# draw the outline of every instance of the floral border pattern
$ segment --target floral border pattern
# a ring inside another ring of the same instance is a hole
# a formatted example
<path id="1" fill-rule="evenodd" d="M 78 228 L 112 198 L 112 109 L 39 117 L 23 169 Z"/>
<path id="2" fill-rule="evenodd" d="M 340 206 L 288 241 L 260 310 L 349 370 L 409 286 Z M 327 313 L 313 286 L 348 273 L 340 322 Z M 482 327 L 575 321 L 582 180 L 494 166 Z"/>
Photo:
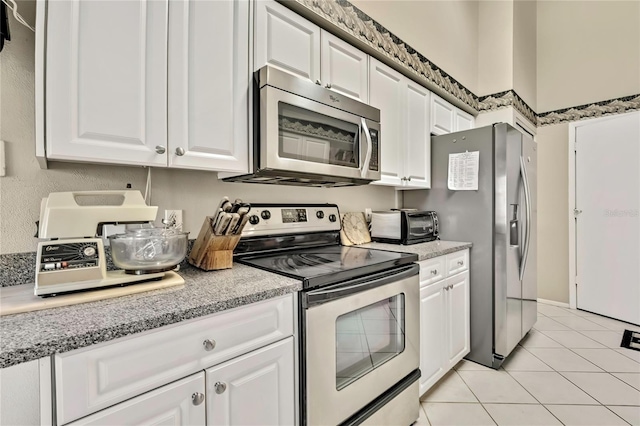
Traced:
<path id="1" fill-rule="evenodd" d="M 576 121 L 598 117 L 640 110 L 640 94 L 619 98 L 588 104 L 537 114 L 537 125 L 538 127 L 566 122 Z"/>
<path id="2" fill-rule="evenodd" d="M 479 112 L 486 112 L 495 110 L 506 107 L 511 106 L 519 112 L 529 121 L 534 125 L 536 124 L 537 118 L 535 111 L 513 90 L 510 90 L 498 93 L 481 97 L 478 100 L 478 106 L 477 108 Z"/>

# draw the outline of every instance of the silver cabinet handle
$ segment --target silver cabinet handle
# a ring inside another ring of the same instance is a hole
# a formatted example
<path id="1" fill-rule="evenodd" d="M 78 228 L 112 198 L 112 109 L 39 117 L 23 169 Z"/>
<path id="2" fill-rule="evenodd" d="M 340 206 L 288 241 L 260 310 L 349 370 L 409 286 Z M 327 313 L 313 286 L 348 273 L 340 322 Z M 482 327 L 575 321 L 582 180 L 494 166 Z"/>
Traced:
<path id="1" fill-rule="evenodd" d="M 456 263 L 460 266 L 463 266 L 464 264 L 464 262 L 463 261 L 459 261 Z"/>
<path id="2" fill-rule="evenodd" d="M 411 181 L 411 177 L 409 177 L 405 179 L 408 181 Z"/>
<path id="3" fill-rule="evenodd" d="M 177 156 L 183 156 L 185 154 L 185 150 L 181 147 L 177 147 L 179 148 L 176 148 L 175 152 Z"/>
<path id="4" fill-rule="evenodd" d="M 222 382 L 216 382 L 214 385 L 215 391 L 217 394 L 221 394 L 224 393 L 227 387 L 226 383 Z"/>
<path id="5" fill-rule="evenodd" d="M 164 154 L 166 152 L 166 148 L 164 146 L 158 145 L 155 148 L 157 154 Z"/>
<path id="6" fill-rule="evenodd" d="M 320 80 L 316 80 L 315 83 L 315 84 L 320 85 L 322 84 Z"/>
<path id="7" fill-rule="evenodd" d="M 330 88 L 332 87 L 330 83 L 328 83 L 324 86 L 328 89 L 332 89 Z"/>
<path id="8" fill-rule="evenodd" d="M 437 275 L 438 272 L 437 269 L 435 270 L 431 270 L 431 274 L 433 275 Z"/>
<path id="9" fill-rule="evenodd" d="M 204 400 L 205 399 L 205 395 L 201 393 L 197 392 L 196 392 L 192 394 L 192 404 L 196 406 L 200 405 Z"/>
<path id="10" fill-rule="evenodd" d="M 203 346 L 206 351 L 210 351 L 214 349 L 216 345 L 216 344 L 215 340 L 206 339 L 203 343 Z"/>

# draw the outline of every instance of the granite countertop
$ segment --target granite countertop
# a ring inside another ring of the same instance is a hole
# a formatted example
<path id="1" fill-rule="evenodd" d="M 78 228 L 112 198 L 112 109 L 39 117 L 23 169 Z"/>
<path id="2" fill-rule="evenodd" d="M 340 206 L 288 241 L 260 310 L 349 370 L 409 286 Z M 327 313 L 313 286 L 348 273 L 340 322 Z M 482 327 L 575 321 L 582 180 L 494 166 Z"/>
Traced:
<path id="1" fill-rule="evenodd" d="M 472 243 L 466 242 L 440 241 L 429 242 L 409 245 L 404 245 L 374 242 L 358 246 L 368 248 L 392 251 L 398 252 L 413 253 L 419 256 L 418 261 L 424 260 L 463 250 L 472 247 Z"/>
<path id="2" fill-rule="evenodd" d="M 255 268 L 235 263 L 232 269 L 209 272 L 202 271 L 189 265 L 182 268 L 179 273 L 185 280 L 184 287 L 157 290 L 106 300 L 0 317 L 0 368 L 22 363 L 58 353 L 65 352 L 190 319 L 199 317 L 298 291 L 302 289 L 301 281 L 278 275 Z"/>

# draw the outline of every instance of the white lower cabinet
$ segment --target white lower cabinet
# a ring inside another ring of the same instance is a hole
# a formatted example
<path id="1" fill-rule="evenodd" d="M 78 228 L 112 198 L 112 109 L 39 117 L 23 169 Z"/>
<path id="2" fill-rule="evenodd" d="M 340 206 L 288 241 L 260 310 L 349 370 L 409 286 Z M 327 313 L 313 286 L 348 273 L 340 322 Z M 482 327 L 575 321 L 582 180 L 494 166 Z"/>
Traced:
<path id="1" fill-rule="evenodd" d="M 466 250 L 420 262 L 421 269 L 420 308 L 420 367 L 421 371 L 420 386 L 420 395 L 422 395 L 460 361 L 470 350 L 470 326 L 469 291 L 468 250 Z M 457 269 L 455 274 L 449 272 L 446 278 L 437 279 L 443 275 L 442 266 L 457 261 L 461 258 L 466 259 L 462 272 Z"/>

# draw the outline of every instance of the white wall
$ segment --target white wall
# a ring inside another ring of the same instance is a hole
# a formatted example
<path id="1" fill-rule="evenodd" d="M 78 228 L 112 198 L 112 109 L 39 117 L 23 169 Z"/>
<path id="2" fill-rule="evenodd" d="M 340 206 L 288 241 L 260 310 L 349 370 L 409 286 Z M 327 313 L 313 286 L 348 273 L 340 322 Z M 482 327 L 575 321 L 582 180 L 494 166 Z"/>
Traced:
<path id="1" fill-rule="evenodd" d="M 482 96 L 502 92 L 513 88 L 513 1 L 479 1 L 478 48 L 478 88 L 477 95 Z"/>
<path id="2" fill-rule="evenodd" d="M 535 111 L 537 111 L 537 67 L 536 63 L 537 47 L 537 2 L 528 0 L 520 0 L 514 1 L 513 8 L 513 90 Z"/>
<path id="3" fill-rule="evenodd" d="M 147 170 L 142 168 L 70 163 L 50 163 L 50 169 L 41 171 L 35 159 L 34 124 L 34 34 L 11 18 L 10 22 L 12 39 L 0 54 L 0 139 L 6 140 L 7 177 L 0 177 L 0 254 L 35 250 L 37 241 L 33 236 L 36 231 L 34 222 L 38 219 L 41 199 L 51 192 L 77 190 L 124 189 L 127 183 L 144 192 Z M 212 213 L 221 197 L 226 194 L 231 198 L 241 198 L 249 202 L 336 202 L 342 211 L 361 211 L 365 208 L 383 209 L 395 207 L 395 189 L 377 186 L 331 189 L 224 183 L 218 181 L 215 173 L 207 172 L 158 169 L 152 170 L 152 204 L 164 209 L 183 209 L 185 228 L 195 238 L 205 216 Z M 22 0 L 18 2 L 21 14 L 32 25 L 35 21 L 35 2 Z"/>

